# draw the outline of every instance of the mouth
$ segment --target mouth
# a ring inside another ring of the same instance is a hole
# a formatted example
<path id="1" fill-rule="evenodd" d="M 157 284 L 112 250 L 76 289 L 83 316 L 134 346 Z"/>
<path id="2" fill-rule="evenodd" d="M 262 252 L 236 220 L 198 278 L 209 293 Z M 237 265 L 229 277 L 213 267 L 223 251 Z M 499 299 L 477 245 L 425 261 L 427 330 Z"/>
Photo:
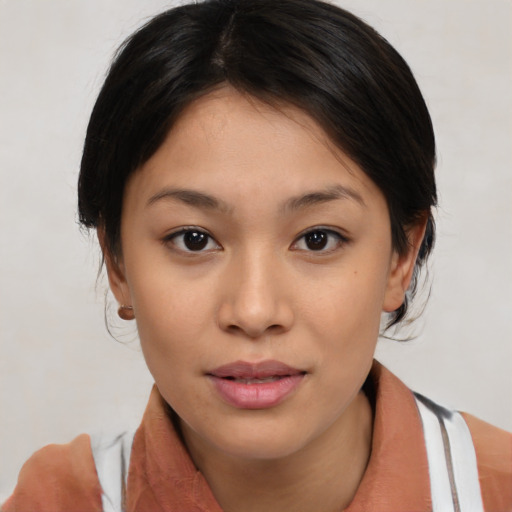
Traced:
<path id="1" fill-rule="evenodd" d="M 269 382 L 275 382 L 283 378 L 291 376 L 289 375 L 285 375 L 281 376 L 274 376 L 262 378 L 245 378 L 225 377 L 225 379 L 231 381 L 248 385 L 268 383 Z"/>
<path id="2" fill-rule="evenodd" d="M 276 406 L 292 394 L 303 380 L 307 372 L 303 370 L 291 367 L 278 361 L 271 360 L 253 364 L 242 361 L 237 361 L 217 368 L 206 374 L 213 383 L 216 390 L 222 399 L 230 405 L 242 409 L 264 409 Z"/>

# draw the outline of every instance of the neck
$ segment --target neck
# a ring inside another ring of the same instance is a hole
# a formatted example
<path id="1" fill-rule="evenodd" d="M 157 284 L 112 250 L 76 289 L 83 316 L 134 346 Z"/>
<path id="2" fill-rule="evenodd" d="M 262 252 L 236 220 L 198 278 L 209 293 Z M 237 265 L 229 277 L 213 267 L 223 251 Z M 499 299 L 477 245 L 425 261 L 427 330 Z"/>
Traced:
<path id="1" fill-rule="evenodd" d="M 364 393 L 360 392 L 340 418 L 319 437 L 297 452 L 281 459 L 263 460 L 251 460 L 236 458 L 205 445 L 187 430 L 183 431 L 186 444 L 197 467 L 202 472 L 224 512 L 272 512 L 276 511 L 327 512 L 337 511 L 349 505 L 355 494 L 365 471 L 370 455 L 372 432 L 372 409 Z"/>

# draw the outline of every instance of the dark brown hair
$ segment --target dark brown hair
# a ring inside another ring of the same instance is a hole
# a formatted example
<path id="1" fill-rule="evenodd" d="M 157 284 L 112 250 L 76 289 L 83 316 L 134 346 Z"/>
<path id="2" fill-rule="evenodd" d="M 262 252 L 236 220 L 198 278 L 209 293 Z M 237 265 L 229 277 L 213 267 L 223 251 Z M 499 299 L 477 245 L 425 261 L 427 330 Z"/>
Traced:
<path id="1" fill-rule="evenodd" d="M 408 65 L 383 37 L 354 15 L 330 4 L 315 0 L 208 0 L 172 9 L 157 16 L 131 36 L 120 49 L 111 67 L 93 110 L 87 131 L 79 180 L 79 214 L 81 223 L 87 227 L 103 227 L 107 249 L 114 255 L 120 255 L 120 229 L 123 193 L 127 178 L 154 154 L 185 107 L 199 97 L 224 84 L 274 105 L 291 104 L 306 112 L 320 124 L 335 144 L 353 159 L 380 189 L 386 198 L 390 216 L 393 246 L 400 254 L 408 250 L 407 229 L 426 218 L 427 229 L 418 257 L 409 295 L 413 297 L 419 270 L 433 248 L 435 229 L 431 209 L 436 203 L 435 168 L 435 143 L 431 120 L 423 98 Z M 407 312 L 407 301 L 393 313 L 389 325 L 399 322 Z"/>

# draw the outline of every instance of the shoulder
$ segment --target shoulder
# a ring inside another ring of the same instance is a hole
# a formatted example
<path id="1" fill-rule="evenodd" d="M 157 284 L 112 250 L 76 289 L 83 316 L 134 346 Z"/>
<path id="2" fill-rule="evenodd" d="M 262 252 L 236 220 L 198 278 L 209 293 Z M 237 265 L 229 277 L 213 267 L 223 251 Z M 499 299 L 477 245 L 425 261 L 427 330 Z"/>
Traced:
<path id="1" fill-rule="evenodd" d="M 462 413 L 471 433 L 476 453 L 482 496 L 487 511 L 499 511 L 512 510 L 512 434 L 489 424 L 467 413 Z"/>
<path id="2" fill-rule="evenodd" d="M 24 465 L 20 472 L 17 485 L 12 495 L 2 508 L 2 512 L 11 512 L 31 510 L 58 512 L 89 511 L 87 512 L 102 511 L 101 494 L 101 489 L 97 476 L 89 436 L 84 434 L 79 436 L 69 443 L 60 445 L 55 444 L 49 445 L 36 452 Z"/>

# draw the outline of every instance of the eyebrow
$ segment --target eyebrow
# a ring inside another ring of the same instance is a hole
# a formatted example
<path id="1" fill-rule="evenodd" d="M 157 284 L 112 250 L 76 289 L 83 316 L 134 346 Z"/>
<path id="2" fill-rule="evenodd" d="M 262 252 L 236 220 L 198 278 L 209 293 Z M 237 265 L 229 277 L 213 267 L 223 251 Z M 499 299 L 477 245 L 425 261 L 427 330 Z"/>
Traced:
<path id="1" fill-rule="evenodd" d="M 349 199 L 355 201 L 364 207 L 367 207 L 361 195 L 354 189 L 340 185 L 327 186 L 324 190 L 319 191 L 315 191 L 292 198 L 285 202 L 283 209 L 284 212 L 298 210 L 328 202 L 341 199 Z"/>
<path id="2" fill-rule="evenodd" d="M 364 207 L 366 206 L 362 197 L 358 192 L 351 188 L 340 185 L 329 186 L 322 190 L 314 191 L 288 199 L 283 205 L 281 209 L 282 213 L 291 212 L 328 202 L 341 199 L 349 199 L 355 201 Z M 216 210 L 229 213 L 233 210 L 227 203 L 213 196 L 195 190 L 179 188 L 165 188 L 165 189 L 153 195 L 147 202 L 146 206 L 150 206 L 162 200 L 177 200 L 194 207 L 207 210 Z"/>
<path id="3" fill-rule="evenodd" d="M 229 212 L 231 209 L 227 203 L 207 194 L 198 191 L 187 189 L 167 188 L 152 196 L 147 202 L 147 206 L 150 206 L 162 200 L 177 200 L 194 207 L 209 210 L 216 210 Z"/>

